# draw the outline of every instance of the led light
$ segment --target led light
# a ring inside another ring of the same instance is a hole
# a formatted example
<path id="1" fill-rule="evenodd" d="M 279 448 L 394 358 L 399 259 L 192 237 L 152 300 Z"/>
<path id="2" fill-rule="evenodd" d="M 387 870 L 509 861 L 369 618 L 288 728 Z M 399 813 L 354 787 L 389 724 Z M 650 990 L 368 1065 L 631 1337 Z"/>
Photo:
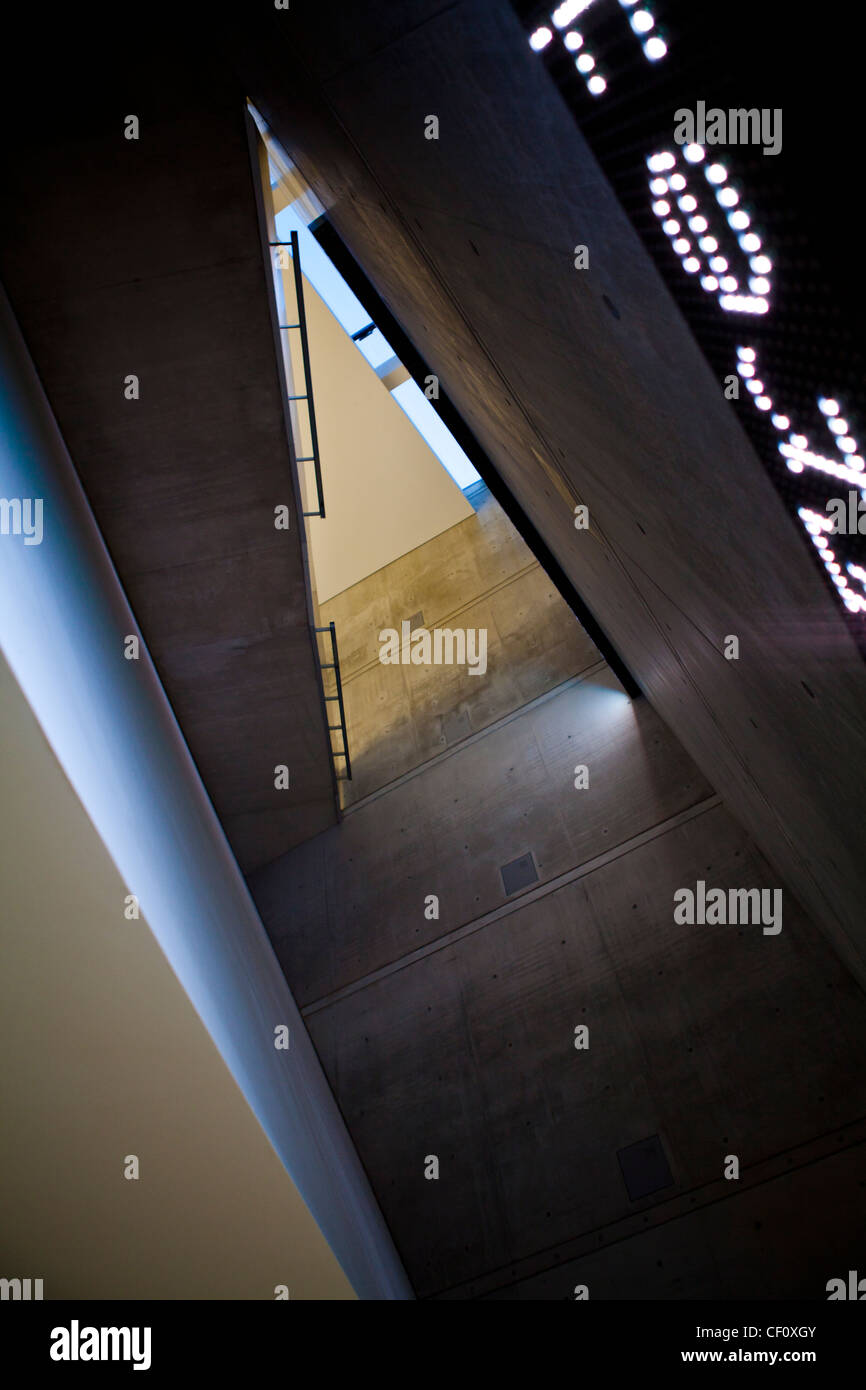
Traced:
<path id="1" fill-rule="evenodd" d="M 668 236 L 673 236 L 680 232 L 680 223 L 675 219 L 669 219 L 663 223 L 663 229 Z"/>
<path id="2" fill-rule="evenodd" d="M 530 47 L 537 52 L 543 49 L 551 40 L 553 36 L 549 28 L 542 26 L 533 32 L 529 39 Z"/>
<path id="3" fill-rule="evenodd" d="M 668 190 L 668 181 L 663 178 L 656 178 L 651 180 L 649 185 L 651 193 L 657 197 L 664 195 Z"/>
<path id="4" fill-rule="evenodd" d="M 708 229 L 708 224 L 706 219 L 700 215 L 689 218 L 689 226 L 692 231 L 696 233 L 705 233 Z"/>
<path id="5" fill-rule="evenodd" d="M 659 36 L 654 36 L 646 40 L 643 46 L 644 52 L 649 61 L 657 61 L 664 57 L 667 52 L 667 45 Z"/>
<path id="6" fill-rule="evenodd" d="M 770 259 L 765 255 L 757 255 L 750 258 L 750 266 L 753 272 L 757 275 L 766 275 L 770 273 L 773 267 Z"/>
<path id="7" fill-rule="evenodd" d="M 693 212 L 697 209 L 697 201 L 692 195 L 686 194 L 677 199 L 678 206 L 684 213 Z"/>
<path id="8" fill-rule="evenodd" d="M 828 427 L 834 434 L 843 435 L 848 433 L 848 425 L 846 421 L 840 417 L 832 418 L 827 421 Z"/>
<path id="9" fill-rule="evenodd" d="M 725 275 L 721 281 L 721 289 L 727 293 L 734 293 L 738 288 L 738 283 L 736 278 L 730 275 Z"/>
<path id="10" fill-rule="evenodd" d="M 803 450 L 807 449 L 808 445 L 808 441 L 805 436 L 797 434 L 792 434 L 790 437 L 790 442 L 795 448 Z"/>
<path id="11" fill-rule="evenodd" d="M 715 197 L 721 206 L 729 208 L 735 206 L 739 201 L 739 196 L 733 188 L 729 186 L 718 190 Z"/>
<path id="12" fill-rule="evenodd" d="M 767 295 L 770 291 L 770 282 L 766 278 L 759 276 L 754 276 L 749 279 L 749 287 L 753 294 L 760 295 Z"/>
<path id="13" fill-rule="evenodd" d="M 789 470 L 795 473 L 802 473 L 804 470 L 804 464 L 794 459 L 787 459 L 787 466 Z"/>
<path id="14" fill-rule="evenodd" d="M 756 369 L 752 363 L 744 361 L 740 361 L 737 365 L 737 370 L 739 374 L 745 378 L 753 377 Z"/>
<path id="15" fill-rule="evenodd" d="M 854 440 L 846 437 L 844 438 L 837 439 L 837 445 L 840 450 L 846 453 L 852 453 L 856 451 L 857 446 Z"/>
<path id="16" fill-rule="evenodd" d="M 585 9 L 592 0 L 564 0 L 552 14 L 551 19 L 555 26 L 560 29 L 564 28 Z"/>
<path id="17" fill-rule="evenodd" d="M 587 85 L 591 94 L 598 95 L 604 92 L 607 86 L 606 80 L 598 74 L 594 74 L 589 80 Z"/>
<path id="18" fill-rule="evenodd" d="M 676 253 L 680 255 L 685 255 L 690 249 L 690 242 L 685 238 L 678 238 L 673 244 L 673 248 Z"/>
<path id="19" fill-rule="evenodd" d="M 710 263 L 710 269 L 718 273 L 725 273 L 728 269 L 728 261 L 723 257 L 718 255 L 711 258 Z"/>
<path id="20" fill-rule="evenodd" d="M 824 548 L 819 550 L 819 554 L 824 561 L 831 561 L 835 558 L 833 552 Z"/>
<path id="21" fill-rule="evenodd" d="M 664 151 L 649 156 L 646 161 L 649 169 L 654 173 L 663 173 L 667 170 L 673 168 L 676 162 L 675 158 L 670 152 Z M 671 187 L 677 187 L 673 179 L 670 179 Z"/>
<path id="22" fill-rule="evenodd" d="M 749 226 L 751 220 L 748 214 L 744 210 L 740 209 L 729 214 L 727 220 L 732 229 L 737 230 L 743 230 Z"/>
<path id="23" fill-rule="evenodd" d="M 728 312 L 739 312 L 761 314 L 768 312 L 769 304 L 766 298 L 726 294 L 720 297 L 720 306 Z"/>
<path id="24" fill-rule="evenodd" d="M 759 236 L 754 233 L 748 232 L 738 237 L 738 243 L 744 252 L 751 252 L 760 250 L 761 246 L 761 241 Z"/>
<path id="25" fill-rule="evenodd" d="M 737 346 L 737 354 L 743 361 L 754 362 L 756 358 L 756 351 L 752 348 Z"/>
<path id="26" fill-rule="evenodd" d="M 818 401 L 819 408 L 824 415 L 828 416 L 836 416 L 839 412 L 839 405 L 835 400 L 821 397 Z"/>
<path id="27" fill-rule="evenodd" d="M 755 399 L 755 405 L 762 411 L 766 411 L 772 409 L 772 401 L 767 395 L 761 395 Z"/>
<path id="28" fill-rule="evenodd" d="M 727 171 L 724 166 L 718 163 L 714 163 L 705 169 L 705 175 L 708 181 L 713 184 L 721 184 L 727 179 Z"/>
<path id="29" fill-rule="evenodd" d="M 711 275 L 709 275 L 702 277 L 701 284 L 704 289 L 709 292 L 713 292 L 717 291 L 719 287 L 719 283 L 716 277 Z"/>
<path id="30" fill-rule="evenodd" d="M 841 570 L 839 565 L 835 562 L 831 562 L 827 564 L 828 571 L 829 569 L 832 574 L 836 575 L 840 574 Z"/>
<path id="31" fill-rule="evenodd" d="M 682 174 L 676 173 L 670 177 L 669 182 L 670 188 L 675 191 L 680 191 L 686 187 L 686 179 Z"/>
<path id="32" fill-rule="evenodd" d="M 685 146 L 683 153 L 684 158 L 688 163 L 695 164 L 703 160 L 705 156 L 705 152 L 702 146 L 696 143 L 692 143 Z"/>
<path id="33" fill-rule="evenodd" d="M 683 262 L 683 268 L 688 273 L 696 273 L 700 268 L 700 262 L 698 258 L 693 256 L 686 258 Z"/>
<path id="34" fill-rule="evenodd" d="M 630 19 L 630 23 L 635 33 L 640 34 L 648 33 L 654 26 L 654 20 L 652 15 L 646 10 L 641 10 L 634 13 Z"/>
<path id="35" fill-rule="evenodd" d="M 781 414 L 774 414 L 771 421 L 775 428 L 779 430 L 788 430 L 790 426 L 790 421 L 788 417 Z"/>
<path id="36" fill-rule="evenodd" d="M 652 203 L 652 210 L 657 217 L 664 217 L 668 216 L 671 210 L 668 202 L 663 200 L 659 200 Z"/>
<path id="37" fill-rule="evenodd" d="M 566 48 L 570 51 L 576 51 L 582 47 L 584 41 L 581 33 L 575 30 L 566 33 L 563 37 L 563 41 Z"/>
<path id="38" fill-rule="evenodd" d="M 583 74 L 590 72 L 595 66 L 595 59 L 589 53 L 584 53 L 579 55 L 575 61 L 575 65 L 579 71 Z"/>
<path id="39" fill-rule="evenodd" d="M 864 470 L 864 461 L 862 457 L 858 455 L 849 455 L 847 462 L 850 467 L 856 470 Z"/>
<path id="40" fill-rule="evenodd" d="M 701 238 L 699 242 L 700 248 L 707 253 L 716 252 L 718 249 L 718 242 L 714 237 L 708 235 Z"/>
<path id="41" fill-rule="evenodd" d="M 759 379 L 755 378 L 746 382 L 747 389 L 754 394 L 763 394 L 764 390 L 764 385 Z"/>

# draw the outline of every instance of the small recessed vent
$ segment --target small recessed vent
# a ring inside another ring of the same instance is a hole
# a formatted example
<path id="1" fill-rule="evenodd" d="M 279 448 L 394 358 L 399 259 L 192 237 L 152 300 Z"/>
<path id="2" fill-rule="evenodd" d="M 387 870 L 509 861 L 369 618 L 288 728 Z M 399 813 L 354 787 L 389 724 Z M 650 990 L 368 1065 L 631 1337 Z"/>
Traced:
<path id="1" fill-rule="evenodd" d="M 636 1201 L 672 1185 L 674 1181 L 659 1135 L 654 1135 L 618 1151 L 617 1155 L 631 1202 Z"/>
<path id="2" fill-rule="evenodd" d="M 501 867 L 501 875 L 504 889 L 506 896 L 510 896 L 538 881 L 538 874 L 533 855 L 529 852 Z"/>

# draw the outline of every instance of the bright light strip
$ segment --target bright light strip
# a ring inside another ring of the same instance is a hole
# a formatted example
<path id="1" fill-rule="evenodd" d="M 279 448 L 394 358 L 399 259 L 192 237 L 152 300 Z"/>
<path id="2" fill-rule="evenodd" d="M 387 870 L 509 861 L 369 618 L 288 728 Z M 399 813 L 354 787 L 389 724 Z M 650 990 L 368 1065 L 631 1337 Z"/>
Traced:
<path id="1" fill-rule="evenodd" d="M 740 312 L 758 314 L 768 313 L 769 303 L 765 298 L 752 296 L 743 296 L 732 294 L 725 294 L 720 297 L 720 303 L 723 309 L 730 312 Z"/>
<path id="2" fill-rule="evenodd" d="M 632 28 L 636 34 L 644 34 L 649 32 L 654 26 L 654 17 L 646 10 L 641 10 L 636 12 L 631 16 L 630 23 Z"/>
<path id="3" fill-rule="evenodd" d="M 551 19 L 554 25 L 559 29 L 563 29 L 582 13 L 591 6 L 594 0 L 565 0 L 552 12 Z"/>
<path id="4" fill-rule="evenodd" d="M 778 447 L 792 471 L 798 472 L 807 467 L 850 483 L 856 487 L 863 487 L 864 480 L 861 473 L 807 449 L 798 449 L 788 443 L 780 443 Z M 792 468 L 792 463 L 798 466 Z"/>
<path id="5" fill-rule="evenodd" d="M 530 46 L 535 52 L 539 52 L 547 46 L 552 39 L 553 35 L 551 30 L 544 25 L 535 30 L 529 39 Z"/>
<path id="6" fill-rule="evenodd" d="M 643 45 L 643 50 L 648 60 L 652 62 L 658 61 L 667 54 L 667 46 L 663 39 L 657 36 L 653 36 L 646 41 Z"/>
<path id="7" fill-rule="evenodd" d="M 675 168 L 680 153 L 687 164 L 696 165 L 705 160 L 706 150 L 694 142 L 674 155 L 669 151 L 659 151 L 648 156 L 646 162 L 650 173 L 665 173 L 668 190 L 683 194 L 677 198 L 678 207 L 688 215 L 688 229 L 700 236 L 699 249 L 709 255 L 709 269 L 712 273 L 701 277 L 701 285 L 705 292 L 718 294 L 720 306 L 724 311 L 760 315 L 769 312 L 771 285 L 767 274 L 773 265 L 766 256 L 752 256 L 749 263 L 754 274 L 749 282 L 749 295 L 740 292 L 740 281 L 730 268 L 726 256 L 717 254 L 720 242 L 710 234 L 710 222 L 702 215 L 698 199 L 688 189 L 688 179 Z M 751 225 L 751 215 L 738 205 L 740 200 L 738 191 L 729 185 L 719 187 L 728 177 L 726 168 L 720 164 L 711 164 L 704 167 L 705 176 L 711 185 L 716 185 L 715 197 L 723 207 L 736 208 L 726 219 L 743 251 L 752 253 L 761 251 L 761 239 L 755 232 L 743 230 Z M 678 254 L 685 255 L 682 238 L 674 247 Z M 674 235 L 673 220 L 663 228 L 669 235 Z M 651 191 L 655 193 L 656 181 L 650 180 Z M 656 215 L 664 215 L 660 207 Z M 690 265 L 688 273 L 694 273 Z"/>

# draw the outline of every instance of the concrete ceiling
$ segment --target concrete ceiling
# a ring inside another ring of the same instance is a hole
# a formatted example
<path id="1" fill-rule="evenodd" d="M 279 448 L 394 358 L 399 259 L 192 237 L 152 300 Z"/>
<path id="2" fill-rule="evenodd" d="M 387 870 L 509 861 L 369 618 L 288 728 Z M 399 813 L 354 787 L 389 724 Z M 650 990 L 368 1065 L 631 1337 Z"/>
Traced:
<path id="1" fill-rule="evenodd" d="M 248 19 L 231 36 L 232 58 L 269 126 L 312 185 L 339 233 L 443 384 L 529 517 L 625 658 L 652 703 L 861 981 L 866 979 L 866 938 L 860 906 L 865 877 L 858 828 L 866 811 L 861 771 L 866 750 L 866 672 L 836 606 L 674 303 L 505 0 L 388 5 L 376 1 L 344 9 L 268 14 L 255 34 Z M 593 523 L 588 533 L 573 529 L 573 508 L 587 503 Z M 590 270 L 574 270 L 573 247 L 590 247 Z M 425 116 L 439 115 L 439 141 L 424 139 Z M 739 660 L 722 655 L 729 633 L 739 637 Z"/>
<path id="2" fill-rule="evenodd" d="M 88 76 L 87 61 L 60 75 L 3 159 L 7 208 L 0 240 L 0 275 L 117 570 L 206 787 L 242 868 L 249 871 L 336 821 L 335 787 L 308 618 L 301 531 L 296 509 L 242 93 L 230 73 L 162 53 L 150 63 L 143 43 L 140 65 Z M 139 140 L 124 139 L 125 113 L 139 115 Z M 274 508 L 290 507 L 291 530 L 275 530 Z M 123 389 L 128 373 L 139 377 L 140 399 L 127 400 Z M 289 790 L 275 787 L 275 766 L 289 767 Z M 51 178 L 38 175 L 50 153 Z"/>

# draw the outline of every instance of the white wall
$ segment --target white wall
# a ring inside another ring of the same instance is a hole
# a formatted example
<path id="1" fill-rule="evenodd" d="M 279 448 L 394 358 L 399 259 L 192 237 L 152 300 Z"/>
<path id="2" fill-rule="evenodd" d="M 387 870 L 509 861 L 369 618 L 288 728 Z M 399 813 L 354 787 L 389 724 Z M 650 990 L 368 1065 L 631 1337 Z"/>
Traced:
<path id="1" fill-rule="evenodd" d="M 313 388 L 327 518 L 307 520 L 317 600 L 322 603 L 473 514 L 468 501 L 306 277 L 304 283 Z M 303 383 L 299 332 L 289 335 L 294 382 Z M 307 510 L 315 506 L 312 470 L 308 465 L 303 483 Z M 295 305 L 292 270 L 283 271 L 284 298 L 287 306 Z M 305 406 L 297 410 L 303 454 L 309 454 Z"/>
<path id="2" fill-rule="evenodd" d="M 145 919 L 127 920 L 123 910 L 127 887 L 60 767 L 5 660 L 0 656 L 0 708 L 4 753 L 0 795 L 0 881 L 3 885 L 0 990 L 0 1173 L 0 1276 L 43 1279 L 45 1299 L 274 1299 L 276 1285 L 287 1285 L 290 1299 L 352 1299 L 351 1285 L 195 1011 Z M 124 1178 L 124 1159 L 134 1153 L 140 1161 L 139 1181 Z"/>

